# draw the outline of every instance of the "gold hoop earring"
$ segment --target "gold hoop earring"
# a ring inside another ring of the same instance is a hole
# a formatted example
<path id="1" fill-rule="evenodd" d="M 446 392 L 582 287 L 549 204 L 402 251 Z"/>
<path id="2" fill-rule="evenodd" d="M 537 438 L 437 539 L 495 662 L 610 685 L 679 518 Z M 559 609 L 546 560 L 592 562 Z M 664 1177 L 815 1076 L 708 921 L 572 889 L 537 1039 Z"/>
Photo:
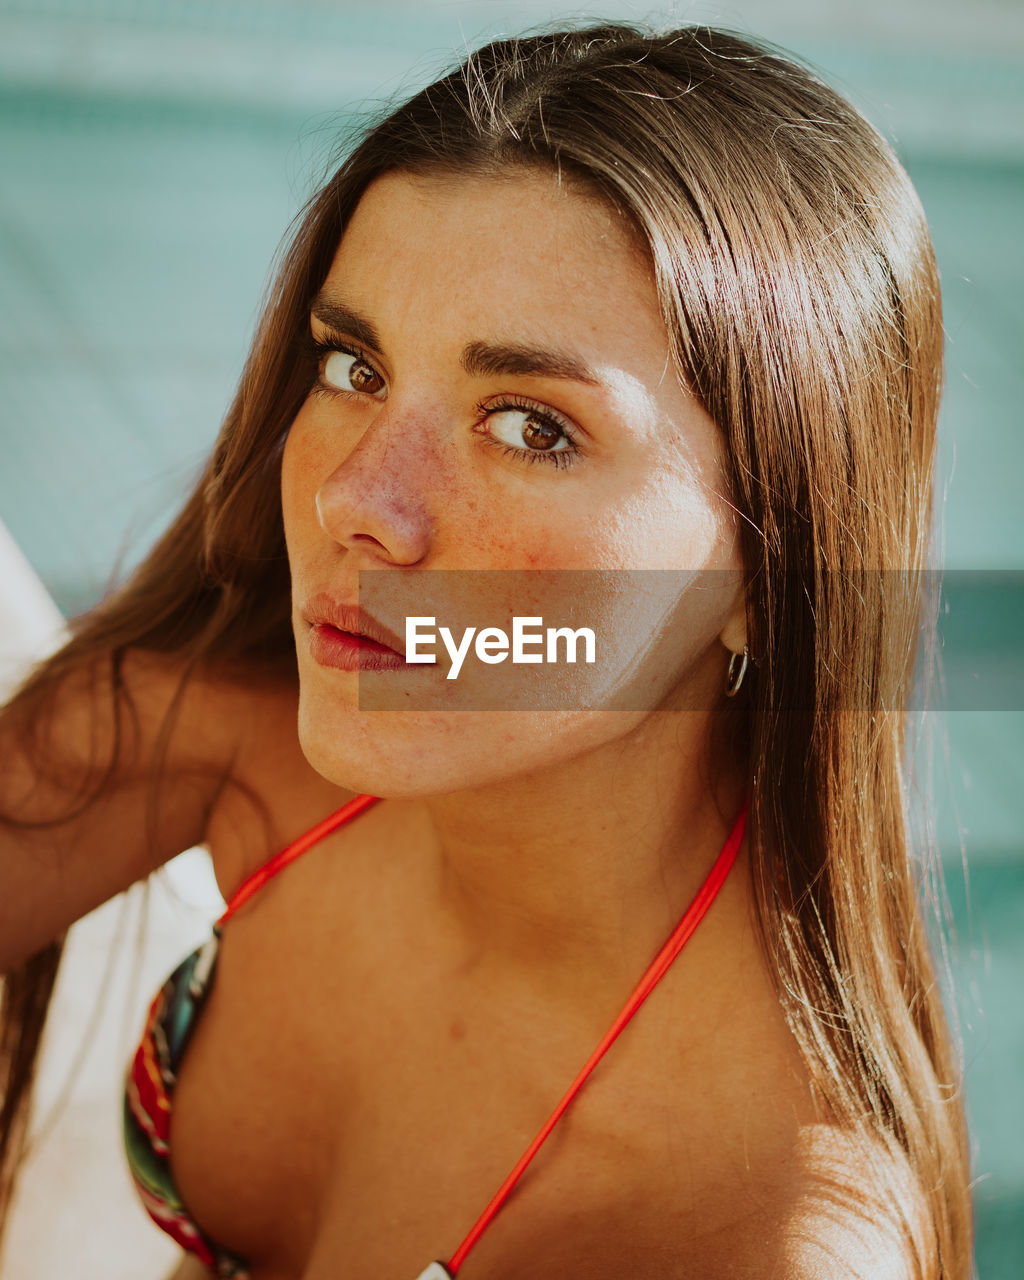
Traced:
<path id="1" fill-rule="evenodd" d="M 745 643 L 742 654 L 733 652 L 730 658 L 725 687 L 725 697 L 736 697 L 743 683 L 749 664 L 749 649 Z"/>

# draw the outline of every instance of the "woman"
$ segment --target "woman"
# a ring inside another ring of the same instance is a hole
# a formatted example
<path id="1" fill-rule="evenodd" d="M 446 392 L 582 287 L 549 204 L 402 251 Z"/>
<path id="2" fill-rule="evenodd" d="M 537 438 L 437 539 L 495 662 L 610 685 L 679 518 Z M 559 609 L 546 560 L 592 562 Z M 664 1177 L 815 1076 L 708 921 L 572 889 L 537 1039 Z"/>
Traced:
<path id="1" fill-rule="evenodd" d="M 491 1277 L 809 1275 L 967 1277 L 971 1263 L 966 1137 L 952 1055 L 918 910 L 904 823 L 903 710 L 918 630 L 941 365 L 940 293 L 927 228 L 911 185 L 886 144 L 846 103 L 787 58 L 708 27 L 658 34 L 602 25 L 494 43 L 374 127 L 310 206 L 291 244 L 214 456 L 189 505 L 143 566 L 24 687 L 5 713 L 3 938 L 8 967 L 8 1162 L 16 1157 L 31 1060 L 64 928 L 189 844 L 207 842 L 229 909 L 214 936 L 158 998 L 129 1080 L 125 1133 L 146 1206 L 191 1251 L 178 1276 L 247 1274 L 258 1280 L 463 1274 Z M 666 631 L 619 652 L 611 677 L 632 696 L 481 711 L 487 669 L 439 703 L 444 668 L 409 670 L 400 626 L 455 581 L 454 611 L 482 602 L 503 618 L 558 573 L 599 573 L 600 590 L 570 602 L 635 636 L 636 596 L 615 583 L 652 570 Z M 469 1230 L 598 1042 L 607 1051 L 499 1210 Z M 687 952 L 628 996 L 668 935 Z"/>

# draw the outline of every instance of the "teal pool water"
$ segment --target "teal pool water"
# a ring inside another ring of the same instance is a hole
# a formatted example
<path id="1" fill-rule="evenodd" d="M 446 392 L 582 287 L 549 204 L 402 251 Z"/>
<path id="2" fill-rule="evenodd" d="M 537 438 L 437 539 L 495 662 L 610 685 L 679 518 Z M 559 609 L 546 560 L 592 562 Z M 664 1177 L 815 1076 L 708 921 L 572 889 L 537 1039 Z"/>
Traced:
<path id="1" fill-rule="evenodd" d="M 1021 1139 L 1024 1134 L 1024 1003 L 1021 999 L 1021 983 L 1024 972 L 1024 867 L 1019 859 L 990 859 L 979 856 L 971 860 L 967 886 L 958 867 L 948 864 L 946 875 L 960 950 L 953 970 L 959 1014 L 963 1025 L 969 1118 L 974 1138 L 977 1230 L 976 1256 L 980 1280 L 1008 1280 L 1020 1276 L 1024 1252 L 1024 1161 L 1021 1157 Z"/>

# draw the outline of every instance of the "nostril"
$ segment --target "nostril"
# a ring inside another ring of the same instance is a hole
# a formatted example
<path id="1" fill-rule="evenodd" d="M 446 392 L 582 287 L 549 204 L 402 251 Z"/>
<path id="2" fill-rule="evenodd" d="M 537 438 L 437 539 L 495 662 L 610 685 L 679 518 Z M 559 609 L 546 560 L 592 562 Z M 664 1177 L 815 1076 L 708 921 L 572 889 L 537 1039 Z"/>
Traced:
<path id="1" fill-rule="evenodd" d="M 366 545 L 376 549 L 385 550 L 384 544 L 378 539 L 372 535 L 364 533 L 354 533 L 349 540 L 350 544 L 362 545 Z"/>

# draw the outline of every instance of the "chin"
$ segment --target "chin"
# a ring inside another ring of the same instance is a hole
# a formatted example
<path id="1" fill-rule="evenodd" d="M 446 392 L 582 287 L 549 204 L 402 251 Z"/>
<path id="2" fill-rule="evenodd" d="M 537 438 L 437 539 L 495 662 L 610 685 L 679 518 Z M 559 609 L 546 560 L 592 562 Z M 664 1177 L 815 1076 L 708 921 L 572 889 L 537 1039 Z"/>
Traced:
<path id="1" fill-rule="evenodd" d="M 569 760 L 581 757 L 631 732 L 644 717 L 634 712 L 363 712 L 322 705 L 300 697 L 299 742 L 312 768 L 340 788 L 395 799 L 416 799 L 497 785 L 532 775 L 539 783 L 561 771 Z"/>

